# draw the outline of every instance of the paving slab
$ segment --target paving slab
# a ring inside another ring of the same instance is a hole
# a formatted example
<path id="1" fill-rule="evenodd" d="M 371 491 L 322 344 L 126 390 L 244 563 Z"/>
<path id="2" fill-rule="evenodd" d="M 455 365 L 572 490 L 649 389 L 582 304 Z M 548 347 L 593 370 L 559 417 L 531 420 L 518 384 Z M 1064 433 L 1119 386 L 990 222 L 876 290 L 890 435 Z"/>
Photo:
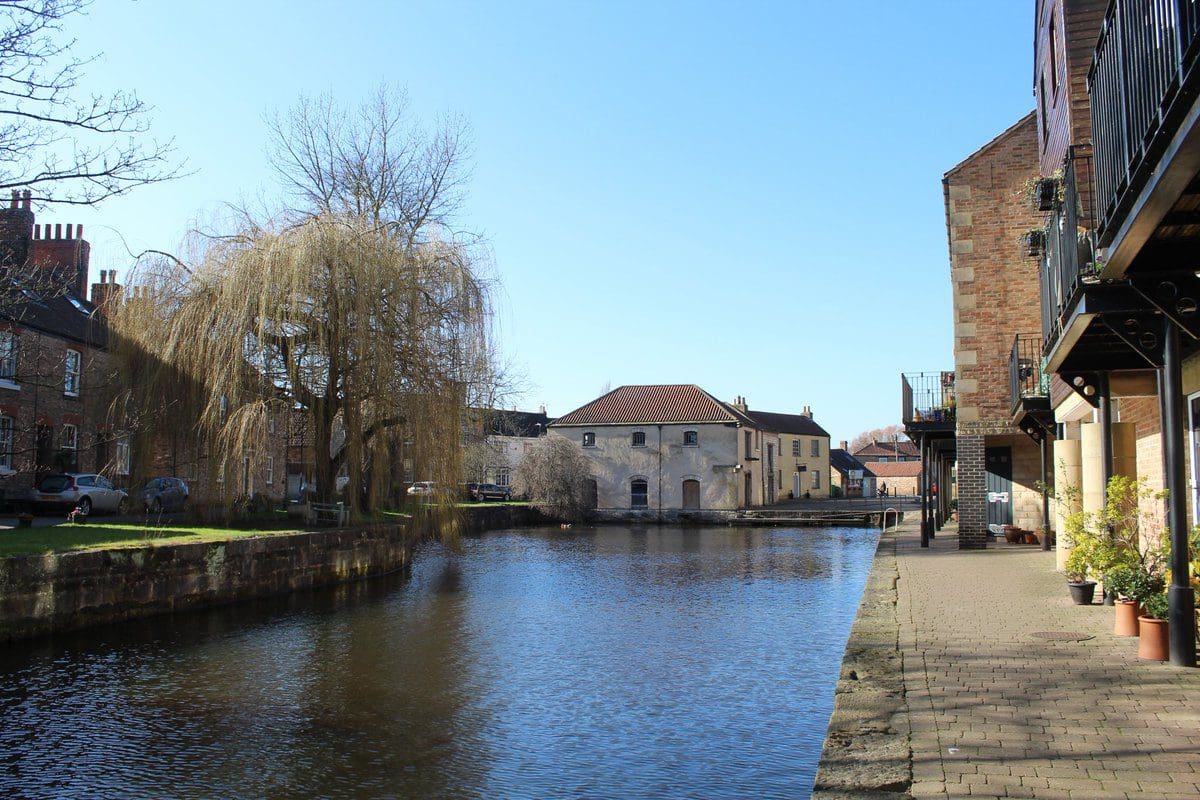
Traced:
<path id="1" fill-rule="evenodd" d="M 907 523 L 883 536 L 847 650 L 847 661 L 871 663 L 867 681 L 850 679 L 845 663 L 813 796 L 963 797 L 1098 798 L 1200 798 L 1200 671 L 1139 660 L 1134 639 L 1112 636 L 1113 608 L 1073 605 L 1051 554 L 1034 547 L 997 543 L 984 550 L 958 550 L 954 526 L 946 526 L 926 549 L 920 548 L 915 524 Z"/>

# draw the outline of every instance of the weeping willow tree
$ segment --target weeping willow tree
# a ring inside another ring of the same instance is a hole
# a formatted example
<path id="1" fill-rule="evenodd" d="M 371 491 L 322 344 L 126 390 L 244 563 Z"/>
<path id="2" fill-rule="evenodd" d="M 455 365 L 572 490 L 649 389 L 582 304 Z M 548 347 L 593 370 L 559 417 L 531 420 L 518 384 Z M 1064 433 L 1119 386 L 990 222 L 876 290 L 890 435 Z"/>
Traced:
<path id="1" fill-rule="evenodd" d="M 302 418 L 309 435 L 316 492 L 324 500 L 333 500 L 342 475 L 352 513 L 377 507 L 386 495 L 400 458 L 411 460 L 422 475 L 444 489 L 447 503 L 461 471 L 462 412 L 470 394 L 490 380 L 488 283 L 477 276 L 469 248 L 443 241 L 414 242 L 397 227 L 350 214 L 320 214 L 276 230 L 256 229 L 212 243 L 194 268 L 174 259 L 159 260 L 141 274 L 140 287 L 114 314 L 117 348 L 128 356 L 132 380 L 125 413 L 160 429 L 194 419 L 196 436 L 210 448 L 213 471 L 269 450 L 269 417 L 290 414 Z"/>
<path id="2" fill-rule="evenodd" d="M 208 467 L 215 474 L 268 446 L 270 418 L 301 418 L 319 496 L 332 500 L 343 477 L 353 512 L 376 508 L 394 488 L 403 463 L 413 465 L 409 479 L 436 481 L 445 505 L 460 479 L 463 409 L 495 394 L 497 379 L 489 340 L 489 281 L 484 277 L 485 249 L 451 223 L 462 199 L 468 171 L 468 129 L 461 119 L 447 116 L 429 131 L 412 118 L 405 93 L 384 86 L 358 108 L 343 108 L 331 97 L 301 98 L 290 112 L 270 118 L 268 158 L 288 199 L 283 210 L 266 214 L 278 224 L 257 224 L 256 215 L 245 211 L 238 235 L 206 238 L 203 248 L 187 261 L 166 257 L 139 264 L 132 282 L 138 286 L 114 314 L 115 348 L 126 355 L 130 387 L 118 416 L 145 437 L 194 421 L 194 435 L 209 450 Z"/>

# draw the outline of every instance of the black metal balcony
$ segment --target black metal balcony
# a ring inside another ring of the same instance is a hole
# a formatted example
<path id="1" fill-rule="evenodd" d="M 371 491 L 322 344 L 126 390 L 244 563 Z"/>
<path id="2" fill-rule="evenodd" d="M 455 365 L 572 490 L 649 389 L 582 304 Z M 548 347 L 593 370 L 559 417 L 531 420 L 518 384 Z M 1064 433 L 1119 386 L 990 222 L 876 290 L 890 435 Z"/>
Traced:
<path id="1" fill-rule="evenodd" d="M 1010 392 L 1014 414 L 1027 401 L 1049 401 L 1050 376 L 1043 370 L 1042 349 L 1042 338 L 1036 334 L 1016 334 L 1009 360 Z"/>
<path id="2" fill-rule="evenodd" d="M 956 421 L 955 373 L 951 371 L 936 372 L 902 373 L 902 420 L 907 430 L 929 432 L 953 432 Z"/>
<path id="3" fill-rule="evenodd" d="M 1040 271 L 1042 320 L 1043 336 L 1048 352 L 1057 341 L 1085 280 L 1093 279 L 1097 272 L 1092 237 L 1093 222 L 1092 211 L 1095 207 L 1091 178 L 1092 155 L 1088 146 L 1071 147 L 1062 171 L 1061 201 L 1055 203 L 1047 218 L 1044 255 Z"/>
<path id="4" fill-rule="evenodd" d="M 1192 102 L 1192 89 L 1200 74 L 1194 69 L 1200 49 L 1200 11 L 1195 0 L 1111 0 L 1101 28 L 1088 80 L 1096 164 L 1097 218 L 1101 244 L 1108 246 L 1155 169 L 1157 160 L 1166 149 Z"/>

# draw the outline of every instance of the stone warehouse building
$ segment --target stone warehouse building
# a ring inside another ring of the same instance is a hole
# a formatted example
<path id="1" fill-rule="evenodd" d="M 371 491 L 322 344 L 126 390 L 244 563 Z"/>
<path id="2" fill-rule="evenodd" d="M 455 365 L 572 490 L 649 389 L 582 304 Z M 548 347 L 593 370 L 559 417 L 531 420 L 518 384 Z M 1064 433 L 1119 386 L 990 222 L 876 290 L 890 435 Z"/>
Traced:
<path id="1" fill-rule="evenodd" d="M 591 464 L 595 506 L 602 515 L 660 517 L 665 513 L 705 510 L 732 510 L 771 503 L 776 498 L 779 435 L 730 404 L 722 402 L 695 385 L 624 385 L 550 423 L 550 433 L 576 443 Z"/>

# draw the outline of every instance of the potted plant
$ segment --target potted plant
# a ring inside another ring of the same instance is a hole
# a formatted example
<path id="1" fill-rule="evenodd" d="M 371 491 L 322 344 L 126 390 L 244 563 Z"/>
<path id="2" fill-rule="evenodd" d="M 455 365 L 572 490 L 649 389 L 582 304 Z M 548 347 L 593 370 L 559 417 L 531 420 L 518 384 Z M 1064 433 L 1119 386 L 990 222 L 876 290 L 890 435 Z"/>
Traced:
<path id="1" fill-rule="evenodd" d="M 1087 548 L 1077 543 L 1065 563 L 1069 589 L 1073 602 L 1078 605 L 1089 605 L 1093 603 L 1096 581 L 1088 579 L 1090 565 L 1086 551 Z"/>
<path id="2" fill-rule="evenodd" d="M 1038 177 L 1026 182 L 1027 195 L 1030 205 L 1033 210 L 1042 212 L 1051 211 L 1057 202 L 1061 202 L 1064 187 L 1060 170 L 1051 175 Z"/>
<path id="3" fill-rule="evenodd" d="M 1141 609 L 1135 597 L 1136 589 L 1140 584 L 1140 573 L 1134 565 L 1129 563 L 1119 563 L 1110 569 L 1104 577 L 1104 589 L 1116 596 L 1116 609 L 1113 634 L 1119 636 L 1137 636 L 1139 632 L 1138 617 L 1141 613 Z"/>
<path id="4" fill-rule="evenodd" d="M 1168 596 L 1162 592 L 1146 597 L 1143 601 L 1145 613 L 1138 618 L 1140 633 L 1138 648 L 1138 657 L 1148 660 L 1166 661 L 1169 657 L 1169 624 L 1167 620 L 1169 607 Z"/>
<path id="5" fill-rule="evenodd" d="M 1028 257 L 1033 258 L 1038 258 L 1042 256 L 1045 251 L 1046 239 L 1046 233 L 1044 229 L 1032 229 L 1022 234 L 1020 241 L 1023 253 Z"/>

